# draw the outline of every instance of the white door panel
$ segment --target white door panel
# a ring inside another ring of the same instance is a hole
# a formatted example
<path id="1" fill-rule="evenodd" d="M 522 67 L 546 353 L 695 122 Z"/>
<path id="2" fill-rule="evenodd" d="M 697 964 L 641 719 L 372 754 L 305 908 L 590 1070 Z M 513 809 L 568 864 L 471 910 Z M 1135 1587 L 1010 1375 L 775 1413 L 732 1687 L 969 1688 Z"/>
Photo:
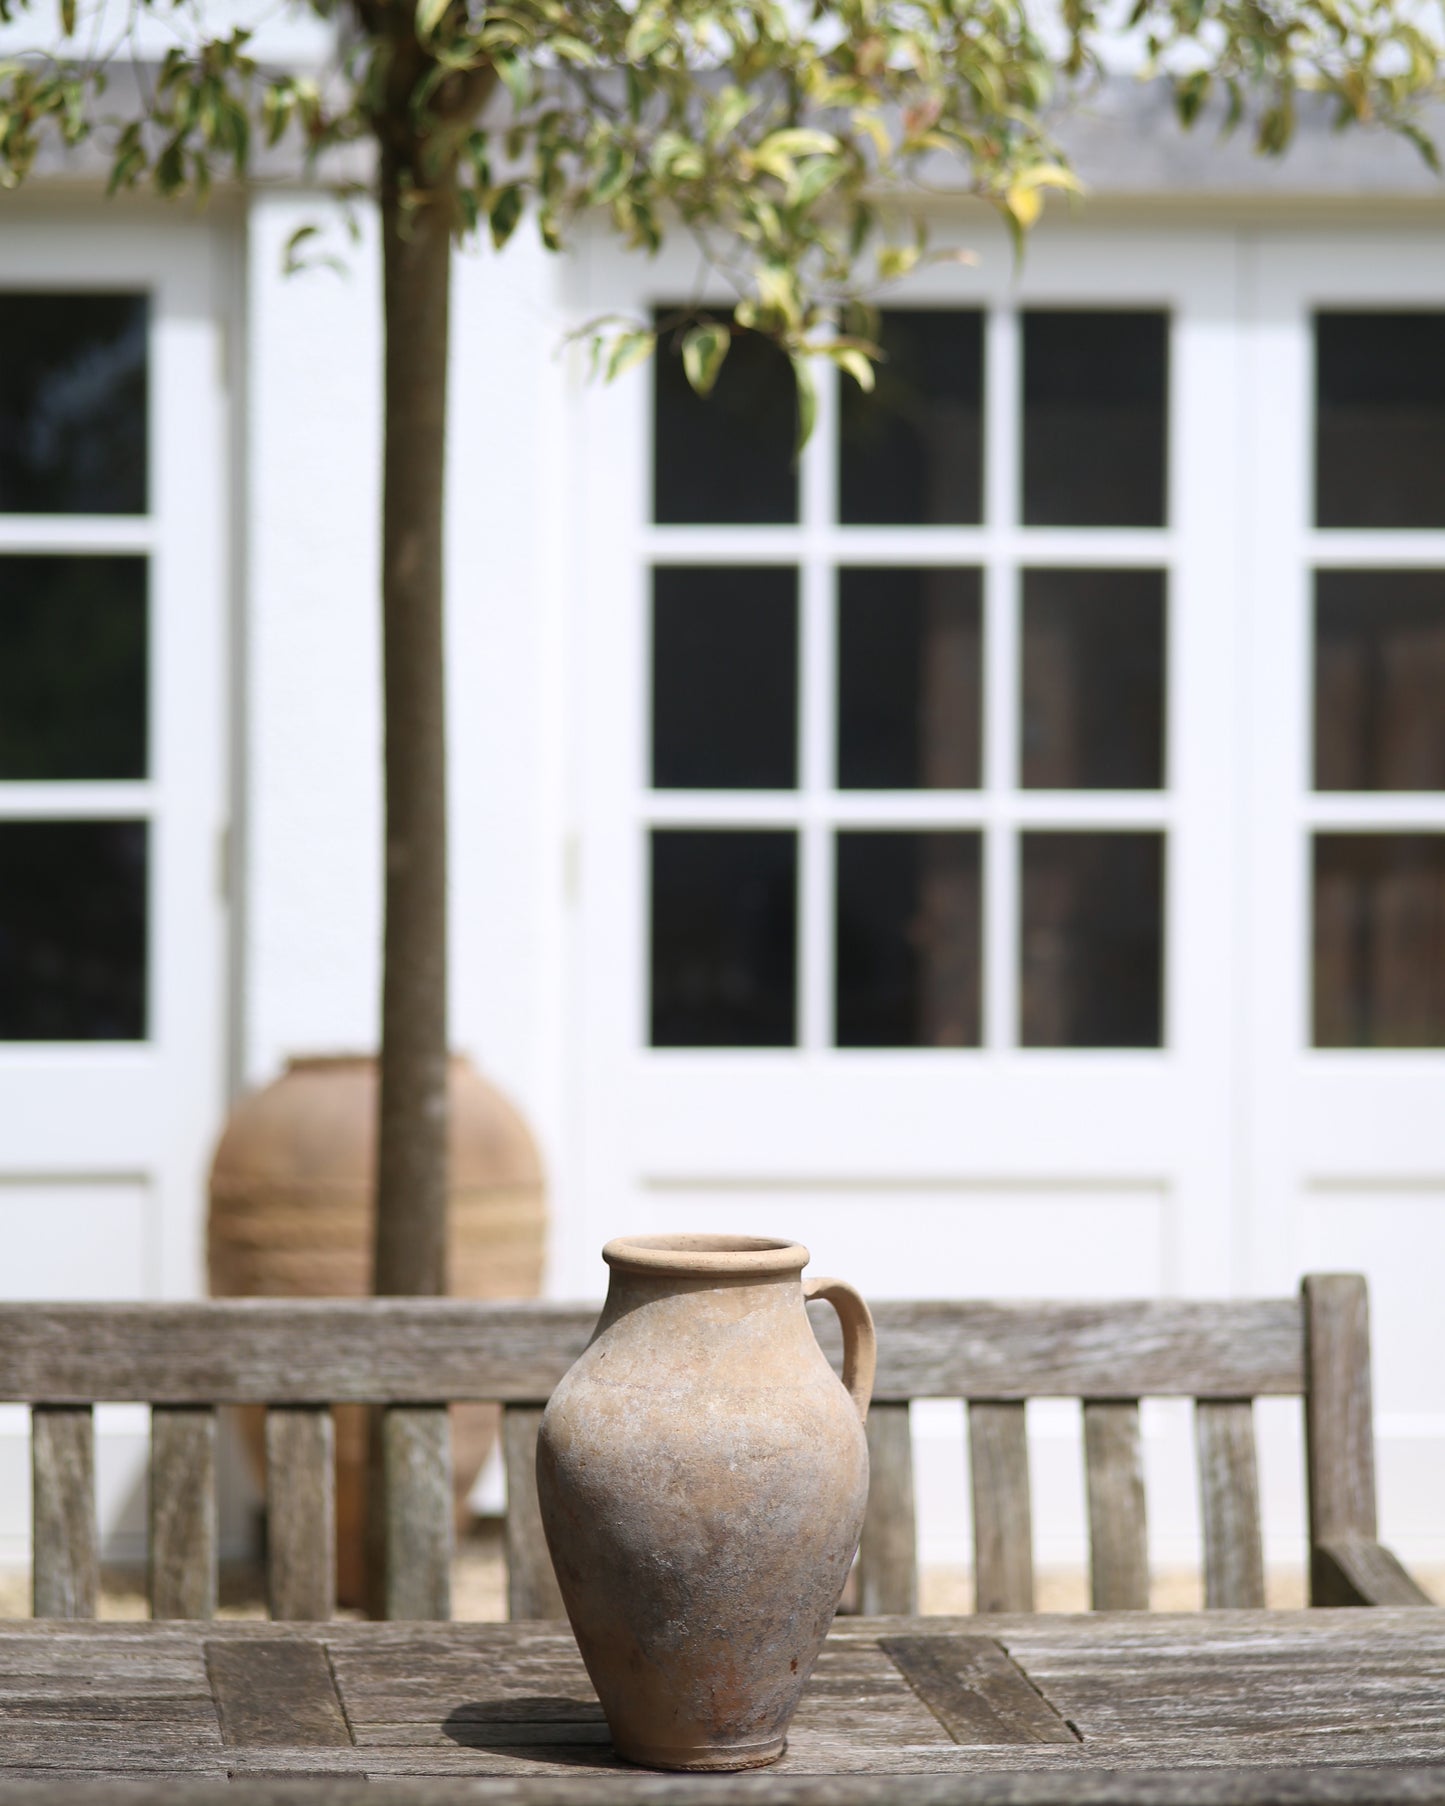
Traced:
<path id="1" fill-rule="evenodd" d="M 229 457 L 220 227 L 133 212 L 76 210 L 9 218 L 0 230 L 0 386 L 6 431 L 0 462 L 0 642 L 14 687 L 0 741 L 0 991 L 0 1207 L 5 1229 L 7 1296 L 35 1298 L 185 1297 L 201 1289 L 205 1169 L 224 1104 L 225 909 L 220 858 L 226 814 Z M 102 1522 L 107 1535 L 130 1525 L 139 1471 L 133 1426 L 100 1456 L 105 1498 L 131 1501 Z M 19 1549 L 25 1533 L 25 1497 L 0 1488 L 0 1547 Z"/>
<path id="2" fill-rule="evenodd" d="M 1251 996 L 1247 1041 L 1250 1103 L 1244 1122 L 1255 1289 L 1276 1289 L 1309 1267 L 1361 1269 L 1370 1278 L 1382 1513 L 1387 1532 L 1428 1560 L 1445 1556 L 1438 1504 L 1445 1481 L 1445 1340 L 1437 1300 L 1445 1205 L 1445 1031 L 1439 1001 L 1445 980 L 1445 904 L 1428 869 L 1445 870 L 1445 790 L 1438 758 L 1445 694 L 1437 661 L 1445 644 L 1445 515 L 1397 458 L 1403 435 L 1442 428 L 1439 358 L 1445 350 L 1445 256 L 1434 234 L 1375 233 L 1275 239 L 1254 251 L 1252 468 L 1268 475 L 1268 500 L 1251 518 L 1249 666 L 1253 678 L 1248 862 Z M 1391 414 L 1391 340 L 1424 331 L 1439 349 L 1403 372 L 1410 419 Z M 1391 645 L 1388 623 L 1404 601 L 1414 637 Z M 1360 684 L 1374 691 L 1369 720 L 1357 712 Z M 1354 912 L 1344 941 L 1337 934 L 1340 900 Z M 1426 461 L 1406 443 L 1404 465 Z M 1382 525 L 1360 523 L 1378 504 Z"/>
<path id="3" fill-rule="evenodd" d="M 652 519 L 652 387 L 646 373 L 588 392 L 581 409 L 588 551 L 579 581 L 584 1008 L 579 1185 L 586 1220 L 567 1236 L 565 1285 L 594 1289 L 596 1248 L 621 1229 L 699 1221 L 699 1195 L 728 1226 L 770 1211 L 778 1231 L 802 1236 L 828 1266 L 847 1188 L 862 1186 L 910 1219 L 922 1209 L 934 1250 L 901 1289 L 927 1292 L 929 1273 L 977 1271 L 979 1249 L 1017 1250 L 1012 1186 L 1097 1186 L 1099 1206 L 1119 1188 L 1167 1226 L 1119 1248 L 1107 1209 L 1092 1253 L 1068 1241 L 1075 1288 L 1222 1291 L 1232 1284 L 1229 1115 L 1233 908 L 1230 871 L 1234 770 L 1216 724 L 1229 710 L 1237 577 L 1234 494 L 1218 477 L 1238 439 L 1235 247 L 1230 234 L 1104 235 L 1065 230 L 1040 236 L 1021 269 L 991 236 L 979 267 L 937 267 L 908 288 L 900 306 L 983 310 L 982 522 L 972 525 L 839 525 L 838 388 L 823 382 L 816 436 L 802 459 L 794 523 L 660 524 Z M 655 788 L 649 773 L 652 656 L 649 570 L 681 564 L 704 568 L 783 566 L 795 571 L 799 636 L 795 784 L 744 790 Z M 978 570 L 982 647 L 981 784 L 968 790 L 838 788 L 834 772 L 838 701 L 837 571 L 905 566 Z M 649 1046 L 649 836 L 658 830 L 764 829 L 795 836 L 797 917 L 792 1047 L 710 1049 Z M 1168 500 L 1163 525 L 1029 526 L 1020 520 L 1022 309 L 1159 310 L 1168 316 Z M 1019 784 L 1022 570 L 1163 570 L 1168 576 L 1162 788 L 1040 790 Z M 835 1046 L 834 897 L 841 833 L 862 829 L 969 831 L 980 836 L 982 944 L 979 1046 L 871 1049 Z M 1151 831 L 1164 837 L 1162 1048 L 1019 1047 L 1020 837 L 1042 831 Z M 691 264 L 654 262 L 640 291 L 637 265 L 593 247 L 586 312 L 637 311 L 689 292 Z M 1027 1262 L 983 1260 L 1000 1290 L 1035 1289 Z M 937 1186 L 926 1205 L 895 1198 L 896 1184 Z"/>

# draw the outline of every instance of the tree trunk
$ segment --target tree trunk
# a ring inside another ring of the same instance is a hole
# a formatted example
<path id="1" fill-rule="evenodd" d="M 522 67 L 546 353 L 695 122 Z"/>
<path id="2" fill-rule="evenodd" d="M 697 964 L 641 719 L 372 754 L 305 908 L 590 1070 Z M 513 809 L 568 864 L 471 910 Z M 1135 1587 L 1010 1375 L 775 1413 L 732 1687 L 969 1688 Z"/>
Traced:
<path id="1" fill-rule="evenodd" d="M 385 340 L 382 594 L 384 647 L 385 917 L 374 1284 L 378 1295 L 439 1295 L 446 1285 L 447 1106 L 447 849 L 443 629 L 443 507 L 452 219 L 446 182 L 404 206 L 402 155 L 382 144 L 381 191 Z"/>

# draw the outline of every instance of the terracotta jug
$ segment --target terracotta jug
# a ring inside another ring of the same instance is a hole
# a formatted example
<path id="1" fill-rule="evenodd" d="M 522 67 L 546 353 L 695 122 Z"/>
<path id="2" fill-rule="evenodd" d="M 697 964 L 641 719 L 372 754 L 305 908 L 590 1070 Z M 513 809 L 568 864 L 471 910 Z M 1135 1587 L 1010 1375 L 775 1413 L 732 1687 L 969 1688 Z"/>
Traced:
<path id="1" fill-rule="evenodd" d="M 727 1770 L 760 1766 L 781 1757 L 790 1719 L 832 1619 L 859 1540 L 869 1484 L 864 1420 L 875 1366 L 874 1330 L 867 1306 L 852 1287 L 833 1279 L 800 1280 L 810 1253 L 797 1243 L 736 1236 L 672 1235 L 614 1239 L 602 1251 L 612 1273 L 606 1303 L 590 1344 L 555 1390 L 541 1425 L 536 1467 L 543 1521 L 563 1599 L 620 1757 L 655 1768 Z M 816 1295 L 834 1304 L 844 1331 L 844 1381 L 840 1385 L 814 1336 L 803 1304 Z"/>

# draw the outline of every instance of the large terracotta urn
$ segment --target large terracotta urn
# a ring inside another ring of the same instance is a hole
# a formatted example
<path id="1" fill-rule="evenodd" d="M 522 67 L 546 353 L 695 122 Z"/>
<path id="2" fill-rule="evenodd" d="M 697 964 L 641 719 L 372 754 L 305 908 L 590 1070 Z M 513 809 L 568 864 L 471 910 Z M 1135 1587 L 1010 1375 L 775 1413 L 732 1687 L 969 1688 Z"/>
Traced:
<path id="1" fill-rule="evenodd" d="M 735 1236 L 673 1235 L 615 1239 L 602 1250 L 612 1276 L 594 1338 L 554 1392 L 543 1419 L 537 1451 L 538 1490 L 548 1545 L 572 1626 L 620 1756 L 647 1766 L 678 1770 L 741 1769 L 770 1763 L 783 1754 L 788 1724 L 833 1617 L 859 1540 L 869 1484 L 864 1418 L 875 1368 L 873 1326 L 862 1297 L 842 1281 L 800 1279 L 809 1251 L 796 1243 Z M 843 1323 L 846 1367 L 840 1384 L 815 1339 L 804 1305 L 814 1295 L 833 1302 Z"/>
<path id="2" fill-rule="evenodd" d="M 378 1073 L 374 1057 L 338 1055 L 292 1059 L 279 1079 L 236 1103 L 217 1148 L 211 1172 L 207 1254 L 213 1296 L 358 1297 L 370 1292 Z M 454 1055 L 450 1067 L 449 1291 L 456 1296 L 499 1299 L 536 1296 L 542 1278 L 545 1227 L 543 1173 L 537 1148 L 518 1111 L 463 1057 Z M 364 1601 L 365 1407 L 336 1407 L 338 1598 L 346 1605 Z M 452 1407 L 454 1479 L 459 1515 L 497 1430 L 495 1406 Z M 259 1472 L 264 1452 L 264 1417 L 259 1410 L 243 1413 L 243 1433 Z"/>

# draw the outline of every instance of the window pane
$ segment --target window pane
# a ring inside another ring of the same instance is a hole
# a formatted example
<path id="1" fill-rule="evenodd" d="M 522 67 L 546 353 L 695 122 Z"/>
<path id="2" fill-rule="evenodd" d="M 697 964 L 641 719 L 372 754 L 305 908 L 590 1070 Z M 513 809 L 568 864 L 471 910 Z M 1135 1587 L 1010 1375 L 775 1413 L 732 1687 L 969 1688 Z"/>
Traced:
<path id="1" fill-rule="evenodd" d="M 954 1047 L 981 1043 L 981 842 L 978 833 L 914 832 L 845 832 L 837 837 L 836 947 L 836 1042 L 841 1047 Z"/>
<path id="2" fill-rule="evenodd" d="M 1316 315 L 1316 523 L 1323 527 L 1407 528 L 1445 526 L 1445 312 L 1358 313 L 1322 312 Z"/>
<path id="3" fill-rule="evenodd" d="M 1156 790 L 1164 784 L 1166 655 L 1165 576 L 1158 570 L 1034 570 L 1024 572 L 1020 769 L 1024 788 Z"/>
<path id="4" fill-rule="evenodd" d="M 699 398 L 687 382 L 682 359 L 682 333 L 661 334 L 654 363 L 654 519 L 661 524 L 706 524 L 787 523 L 797 519 L 797 486 L 794 453 L 796 430 L 796 386 L 789 360 L 769 339 L 737 332 L 714 388 L 707 398 Z"/>
<path id="5" fill-rule="evenodd" d="M 979 787 L 981 776 L 981 578 L 976 569 L 850 568 L 839 571 L 837 769 L 839 786 L 846 789 L 938 789 Z"/>
<path id="6" fill-rule="evenodd" d="M 793 832 L 654 830 L 651 837 L 651 1042 L 654 1047 L 791 1046 L 795 1041 L 797 842 Z"/>
<path id="7" fill-rule="evenodd" d="M 147 826 L 140 821 L 0 821 L 0 1041 L 131 1041 L 145 1038 Z"/>
<path id="8" fill-rule="evenodd" d="M 1445 790 L 1445 572 L 1379 571 L 1317 571 L 1315 631 L 1315 787 L 1321 790 Z"/>
<path id="9" fill-rule="evenodd" d="M 0 558 L 0 780 L 128 779 L 146 776 L 147 732 L 147 608 L 145 559 L 133 557 L 11 556 Z"/>
<path id="10" fill-rule="evenodd" d="M 1445 835 L 1383 834 L 1317 834 L 1314 843 L 1314 1044 L 1318 1047 L 1445 1047 Z"/>
<path id="11" fill-rule="evenodd" d="M 792 788 L 796 783 L 797 758 L 798 620 L 796 571 L 790 568 L 720 567 L 659 567 L 653 571 L 653 786 L 660 788 Z"/>
<path id="12" fill-rule="evenodd" d="M 147 507 L 147 302 L 145 296 L 13 293 L 0 293 L 0 512 L 142 514 Z"/>
<path id="13" fill-rule="evenodd" d="M 1163 312 L 1035 311 L 1023 315 L 1024 399 L 1023 515 L 1026 524 L 1068 526 L 1162 526 L 1166 515 L 1168 320 Z"/>
<path id="14" fill-rule="evenodd" d="M 841 378 L 839 509 L 844 524 L 970 524 L 982 520 L 983 315 L 976 311 L 884 311 L 879 342 L 886 358 L 877 366 L 875 391 L 865 395 L 849 377 Z"/>
<path id="15" fill-rule="evenodd" d="M 1029 832 L 1022 836 L 1021 1044 L 1028 1047 L 1158 1047 L 1162 1042 L 1163 907 L 1163 836 L 1157 832 Z"/>

